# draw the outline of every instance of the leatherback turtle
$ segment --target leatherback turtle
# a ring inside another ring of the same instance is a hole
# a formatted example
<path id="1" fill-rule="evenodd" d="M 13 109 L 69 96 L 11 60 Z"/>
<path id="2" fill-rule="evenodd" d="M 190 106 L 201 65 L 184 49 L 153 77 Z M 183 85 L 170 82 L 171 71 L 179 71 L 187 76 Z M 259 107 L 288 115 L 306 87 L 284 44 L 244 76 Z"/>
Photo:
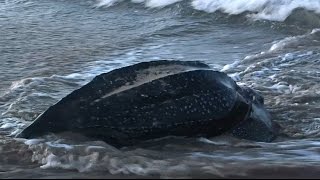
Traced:
<path id="1" fill-rule="evenodd" d="M 272 141 L 276 136 L 274 125 L 269 114 L 264 107 L 263 97 L 250 88 L 238 86 L 232 79 L 224 73 L 212 70 L 209 65 L 196 61 L 184 61 L 161 60 L 157 61 L 144 62 L 121 68 L 96 76 L 92 81 L 63 98 L 44 112 L 30 125 L 21 132 L 17 137 L 26 138 L 31 138 L 49 133 L 56 133 L 66 131 L 76 132 L 92 138 L 103 140 L 115 146 L 133 145 L 137 142 L 171 135 L 191 137 L 197 136 L 210 137 L 229 132 L 238 137 L 259 141 Z"/>

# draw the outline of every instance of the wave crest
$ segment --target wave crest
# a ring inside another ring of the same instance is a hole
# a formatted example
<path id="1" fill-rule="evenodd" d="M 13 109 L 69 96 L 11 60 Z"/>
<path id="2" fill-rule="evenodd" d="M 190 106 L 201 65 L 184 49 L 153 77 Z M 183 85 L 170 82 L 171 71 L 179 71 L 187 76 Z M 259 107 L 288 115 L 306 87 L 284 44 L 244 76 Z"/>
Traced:
<path id="1" fill-rule="evenodd" d="M 320 1 L 316 0 L 303 0 L 305 1 L 297 0 L 130 0 L 129 2 L 143 4 L 146 8 L 161 8 L 172 5 L 178 3 L 182 3 L 184 8 L 190 8 L 194 10 L 201 11 L 209 13 L 221 12 L 230 15 L 244 15 L 248 18 L 254 20 L 265 20 L 270 21 L 285 22 L 291 24 L 305 25 L 310 26 L 314 28 L 320 26 Z M 123 0 L 98 0 L 97 6 L 99 7 L 104 6 L 109 7 L 118 4 L 122 2 L 127 2 L 129 1 Z"/>
<path id="2" fill-rule="evenodd" d="M 316 0 L 309 0 L 305 1 L 297 0 L 193 0 L 192 5 L 195 9 L 210 12 L 222 11 L 222 12 L 233 15 L 237 15 L 242 13 L 249 12 L 248 16 L 254 19 L 261 19 L 275 21 L 285 21 L 294 10 L 298 8 L 302 8 L 306 10 L 313 11 L 316 13 L 320 13 L 320 1 Z"/>

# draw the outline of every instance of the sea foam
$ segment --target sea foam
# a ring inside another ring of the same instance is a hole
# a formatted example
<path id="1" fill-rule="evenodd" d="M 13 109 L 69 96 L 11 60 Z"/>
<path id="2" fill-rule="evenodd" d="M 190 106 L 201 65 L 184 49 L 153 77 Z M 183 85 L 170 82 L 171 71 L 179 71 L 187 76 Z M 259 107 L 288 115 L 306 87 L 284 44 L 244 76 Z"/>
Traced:
<path id="1" fill-rule="evenodd" d="M 236 15 L 244 13 L 248 13 L 247 16 L 253 19 L 265 20 L 276 21 L 284 21 L 292 14 L 294 10 L 298 9 L 302 9 L 313 12 L 320 15 L 320 0 L 132 0 L 129 2 L 136 3 L 140 3 L 144 5 L 149 8 L 160 8 L 174 4 L 178 2 L 184 1 L 189 3 L 191 7 L 197 10 L 204 11 L 210 13 L 218 11 L 231 15 Z M 107 7 L 123 2 L 130 0 L 98 0 L 97 6 L 107 6 Z"/>

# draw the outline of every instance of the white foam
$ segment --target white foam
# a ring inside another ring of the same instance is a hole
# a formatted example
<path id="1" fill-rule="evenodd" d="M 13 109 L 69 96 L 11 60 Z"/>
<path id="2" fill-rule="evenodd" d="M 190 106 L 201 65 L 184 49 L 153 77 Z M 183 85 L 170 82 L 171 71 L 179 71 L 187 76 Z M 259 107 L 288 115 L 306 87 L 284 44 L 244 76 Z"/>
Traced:
<path id="1" fill-rule="evenodd" d="M 57 143 L 51 142 L 47 142 L 46 144 L 51 147 L 59 148 L 63 148 L 69 150 L 73 149 L 73 146 L 67 144 Z"/>
<path id="2" fill-rule="evenodd" d="M 237 15 L 245 12 L 249 12 L 248 17 L 254 19 L 259 19 L 275 21 L 284 21 L 294 10 L 298 8 L 302 8 L 316 13 L 320 13 L 320 1 L 316 0 L 192 0 L 191 5 L 194 9 L 212 13 L 217 11 L 221 11 L 225 13 L 233 15 Z M 153 8 L 159 8 L 174 4 L 184 0 L 131 0 L 131 2 L 136 3 L 143 3 L 146 7 Z M 108 7 L 124 1 L 125 0 L 98 0 L 97 6 L 106 6 Z"/>
<path id="3" fill-rule="evenodd" d="M 287 37 L 281 40 L 277 41 L 275 41 L 271 47 L 270 46 L 269 53 L 282 50 L 284 49 L 301 47 L 306 46 L 310 46 L 314 45 L 315 46 L 319 46 L 320 42 L 319 43 L 320 37 L 320 35 L 317 34 L 320 32 L 320 29 L 314 29 L 309 33 L 297 36 Z"/>
<path id="4" fill-rule="evenodd" d="M 183 1 L 181 0 L 146 0 L 145 3 L 146 1 L 146 6 L 149 7 L 153 8 L 158 7 L 162 7 L 170 5 L 180 1 Z"/>
<path id="5" fill-rule="evenodd" d="M 315 28 L 317 29 L 313 29 L 311 33 L 312 34 L 316 34 L 320 33 L 320 28 Z"/>
<path id="6" fill-rule="evenodd" d="M 195 9 L 205 11 L 211 13 L 219 10 L 225 13 L 235 15 L 240 14 L 245 12 L 249 12 L 249 17 L 256 19 L 260 19 L 276 21 L 283 21 L 297 8 L 303 8 L 307 10 L 313 11 L 316 13 L 320 13 L 320 1 L 316 0 L 303 0 L 305 1 L 299 0 L 193 0 L 192 5 Z"/>
<path id="7" fill-rule="evenodd" d="M 4 123 L 1 127 L 0 125 L 0 129 L 8 129 L 14 127 L 16 127 L 16 124 L 14 123 Z"/>
<path id="8" fill-rule="evenodd" d="M 299 43 L 299 39 L 303 38 L 305 36 L 296 36 L 292 37 L 288 37 L 284 39 L 274 43 L 269 50 L 270 51 L 274 51 L 281 50 L 290 45 L 293 45 Z"/>
<path id="9" fill-rule="evenodd" d="M 285 54 L 285 56 L 281 59 L 284 61 L 289 61 L 294 59 L 294 57 L 293 53 L 289 53 Z"/>
<path id="10" fill-rule="evenodd" d="M 159 8 L 167 6 L 175 3 L 178 2 L 183 1 L 181 0 L 131 0 L 131 2 L 136 3 L 144 3 L 146 7 L 155 8 Z M 106 6 L 108 7 L 120 2 L 124 1 L 122 0 L 98 0 L 98 2 L 97 6 Z"/>
<path id="11" fill-rule="evenodd" d="M 51 153 L 46 157 L 41 161 L 45 164 L 39 167 L 43 169 L 56 168 L 60 168 L 70 170 L 75 169 L 79 171 L 80 172 L 85 172 L 89 171 L 93 164 L 96 162 L 99 155 L 100 154 L 96 152 L 85 156 L 78 157 L 77 160 L 74 155 L 58 156 L 57 156 L 52 153 Z"/>
<path id="12" fill-rule="evenodd" d="M 228 76 L 232 78 L 235 82 L 241 81 L 241 77 L 240 77 L 239 73 L 234 73 L 232 74 L 228 74 Z"/>
<path id="13" fill-rule="evenodd" d="M 58 147 L 48 146 L 48 143 L 43 142 L 37 143 L 30 143 L 29 148 L 33 153 L 32 160 L 39 163 L 41 169 L 60 169 L 75 170 L 79 172 L 95 172 L 100 171 L 112 174 L 132 174 L 145 176 L 146 175 L 158 175 L 162 178 L 169 177 L 190 177 L 191 173 L 203 173 L 204 171 L 212 174 L 221 176 L 226 175 L 225 164 L 231 161 L 242 166 L 248 162 L 252 163 L 256 162 L 265 165 L 266 161 L 273 164 L 282 163 L 288 163 L 292 164 L 304 162 L 312 162 L 316 163 L 320 156 L 315 154 L 319 149 L 317 142 L 310 144 L 314 141 L 298 141 L 274 143 L 255 143 L 226 136 L 208 139 L 204 138 L 197 139 L 211 147 L 205 151 L 199 151 L 197 147 L 197 143 L 190 147 L 190 143 L 178 145 L 180 144 L 171 145 L 172 142 L 164 146 L 160 150 L 145 148 L 125 148 L 115 151 L 104 143 L 98 143 L 94 141 L 82 142 L 70 142 L 69 146 L 73 146 L 73 148 L 66 149 L 62 147 Z M 170 155 L 176 148 L 183 149 L 184 153 L 174 154 L 174 156 Z M 64 140 L 60 140 L 60 144 L 65 144 Z M 239 172 L 233 172 L 232 174 L 239 174 Z M 289 144 L 293 146 L 283 146 Z M 159 152 L 161 156 L 156 156 Z"/>
<path id="14" fill-rule="evenodd" d="M 27 145 L 35 145 L 41 143 L 45 141 L 45 139 L 28 139 L 30 140 L 26 140 L 24 143 Z"/>
<path id="15" fill-rule="evenodd" d="M 221 70 L 223 72 L 225 72 L 231 69 L 233 69 L 237 67 L 240 63 L 240 62 L 241 61 L 237 60 L 235 61 L 231 64 L 228 64 L 224 66 Z"/>
<path id="16" fill-rule="evenodd" d="M 19 132 L 19 130 L 24 124 L 20 122 L 20 119 L 10 117 L 8 118 L 2 118 L 0 122 L 0 130 L 3 132 L 7 132 L 4 134 L 9 134 L 9 136 L 10 136 L 14 135 Z"/>
<path id="17" fill-rule="evenodd" d="M 119 2 L 119 0 L 98 0 L 98 2 L 97 6 L 107 6 L 108 7 L 113 5 L 117 2 Z"/>
<path id="18" fill-rule="evenodd" d="M 218 10 L 228 14 L 235 15 L 240 14 L 245 12 L 249 12 L 248 17 L 255 19 L 261 19 L 275 21 L 284 21 L 292 12 L 294 10 L 298 8 L 303 8 L 307 10 L 312 11 L 316 13 L 320 13 L 320 1 L 316 0 L 259 0 L 192 0 L 191 2 L 192 8 L 210 13 L 218 11 Z M 131 2 L 136 3 L 144 3 L 146 7 L 155 8 L 164 7 L 183 0 L 131 0 Z M 106 6 L 108 7 L 121 2 L 125 0 L 98 0 L 97 6 Z"/>
<path id="19" fill-rule="evenodd" d="M 8 135 L 10 136 L 13 137 L 11 136 L 16 136 L 20 131 L 21 130 L 17 129 L 13 131 Z"/>

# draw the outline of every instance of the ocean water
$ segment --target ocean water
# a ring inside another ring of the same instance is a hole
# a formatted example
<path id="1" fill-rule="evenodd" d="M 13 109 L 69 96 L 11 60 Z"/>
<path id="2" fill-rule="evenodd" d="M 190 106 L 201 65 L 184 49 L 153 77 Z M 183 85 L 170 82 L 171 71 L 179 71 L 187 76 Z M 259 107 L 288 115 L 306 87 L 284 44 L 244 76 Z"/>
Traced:
<path id="1" fill-rule="evenodd" d="M 164 178 L 207 178 L 252 177 L 320 178 L 320 172 L 320 0 L 40 0 L 0 0 L 0 178 L 145 178 L 149 177 Z M 253 88 L 264 96 L 266 105 L 274 120 L 281 125 L 281 135 L 272 143 L 253 142 L 234 138 L 224 135 L 208 139 L 198 138 L 166 137 L 146 142 L 139 146 L 115 148 L 102 141 L 94 141 L 70 133 L 52 134 L 34 139 L 21 139 L 13 137 L 34 120 L 37 116 L 66 95 L 90 81 L 97 75 L 134 63 L 160 59 L 189 60 L 197 60 L 202 61 L 229 75 L 239 84 L 244 84 Z"/>

